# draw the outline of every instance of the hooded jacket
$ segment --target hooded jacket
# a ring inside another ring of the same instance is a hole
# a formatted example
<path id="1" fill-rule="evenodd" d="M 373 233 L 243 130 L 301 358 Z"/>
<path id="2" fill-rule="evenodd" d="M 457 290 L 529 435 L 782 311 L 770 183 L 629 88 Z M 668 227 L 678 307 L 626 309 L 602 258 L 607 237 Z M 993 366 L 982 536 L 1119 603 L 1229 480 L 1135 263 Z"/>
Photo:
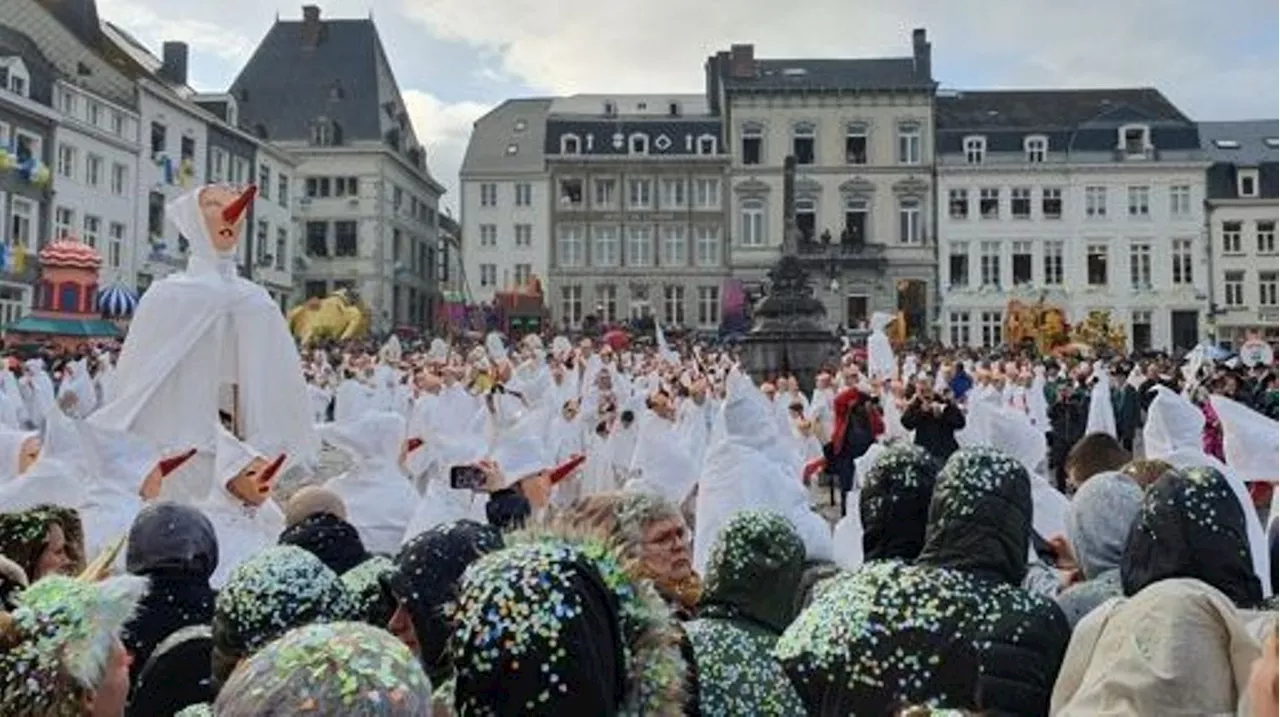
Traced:
<path id="1" fill-rule="evenodd" d="M 927 450 L 916 445 L 898 442 L 884 449 L 866 473 L 860 497 L 860 512 L 864 561 L 894 559 L 912 561 L 918 556 L 923 546 L 930 503 L 940 465 Z"/>
<path id="2" fill-rule="evenodd" d="M 1122 595 L 1119 566 L 1131 528 L 1139 512 L 1143 495 L 1141 488 L 1129 477 L 1116 472 L 1106 472 L 1090 478 L 1074 495 L 1066 517 L 1067 537 L 1084 580 L 1064 590 L 1054 598 L 1073 627 L 1087 614 L 1108 599 Z"/>
<path id="3" fill-rule="evenodd" d="M 988 448 L 966 448 L 954 454 L 938 478 L 930 508 L 924 546 L 914 566 L 897 561 L 874 561 L 832 580 L 780 638 L 776 652 L 811 715 L 883 715 L 908 704 L 932 703 L 980 709 L 989 714 L 1043 715 L 1048 713 L 1050 693 L 1071 633 L 1060 611 L 1052 602 L 1018 588 L 1026 570 L 1032 511 L 1029 481 L 1025 469 L 1010 457 Z"/>

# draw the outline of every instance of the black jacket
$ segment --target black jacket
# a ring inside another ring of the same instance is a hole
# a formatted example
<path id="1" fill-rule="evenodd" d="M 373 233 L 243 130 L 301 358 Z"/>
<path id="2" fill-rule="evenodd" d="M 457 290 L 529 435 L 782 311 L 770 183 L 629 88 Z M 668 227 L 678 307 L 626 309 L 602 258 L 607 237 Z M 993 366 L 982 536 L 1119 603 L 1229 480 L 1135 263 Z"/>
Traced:
<path id="1" fill-rule="evenodd" d="M 945 467 L 936 483 L 923 550 L 914 565 L 893 560 L 872 562 L 829 583 L 780 638 L 776 652 L 811 715 L 884 715 L 909 704 L 929 703 L 999 715 L 1048 715 L 1050 697 L 1071 631 L 1057 604 L 1018 587 L 1026 571 L 1032 507 L 1028 475 L 1014 459 L 988 448 L 962 449 Z"/>
<path id="2" fill-rule="evenodd" d="M 964 428 L 966 422 L 964 414 L 954 402 L 946 400 L 944 409 L 938 416 L 926 409 L 925 399 L 916 399 L 911 402 L 903 413 L 901 420 L 904 428 L 915 432 L 914 444 L 926 450 L 941 462 L 945 462 L 958 448 L 954 433 Z"/>
<path id="3" fill-rule="evenodd" d="M 929 451 L 919 446 L 899 442 L 891 445 L 882 452 L 867 472 L 860 494 L 860 516 L 863 529 L 862 544 L 865 561 L 895 559 L 914 562 L 922 549 L 928 520 L 928 511 L 940 465 Z"/>

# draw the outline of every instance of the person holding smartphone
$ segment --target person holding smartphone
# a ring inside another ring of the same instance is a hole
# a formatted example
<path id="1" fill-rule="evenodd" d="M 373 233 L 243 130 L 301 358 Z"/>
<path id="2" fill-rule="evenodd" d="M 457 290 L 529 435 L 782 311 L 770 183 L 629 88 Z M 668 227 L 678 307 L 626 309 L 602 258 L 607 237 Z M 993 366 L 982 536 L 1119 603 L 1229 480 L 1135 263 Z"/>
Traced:
<path id="1" fill-rule="evenodd" d="M 914 443 L 926 450 L 943 463 L 959 448 L 954 434 L 965 427 L 966 418 L 950 395 L 935 392 L 932 383 L 926 380 L 916 382 L 914 395 L 909 402 L 901 418 L 904 429 L 915 432 Z"/>

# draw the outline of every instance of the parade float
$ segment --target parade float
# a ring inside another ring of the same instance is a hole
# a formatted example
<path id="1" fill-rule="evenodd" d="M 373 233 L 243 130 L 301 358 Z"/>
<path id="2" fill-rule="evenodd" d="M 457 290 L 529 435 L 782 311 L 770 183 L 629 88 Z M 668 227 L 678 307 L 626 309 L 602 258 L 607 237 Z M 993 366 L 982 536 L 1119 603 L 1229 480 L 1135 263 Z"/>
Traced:
<path id="1" fill-rule="evenodd" d="M 1006 344 L 1015 348 L 1026 348 L 1033 347 L 1041 355 L 1048 355 L 1065 346 L 1071 342 L 1070 327 L 1065 313 L 1059 306 L 1048 303 L 1042 295 L 1035 303 L 1027 303 L 1017 299 L 1010 299 L 1006 305 L 1004 323 L 1004 336 Z"/>
<path id="2" fill-rule="evenodd" d="M 1070 330 L 1070 346 L 1080 352 L 1102 357 L 1107 354 L 1122 355 L 1126 353 L 1127 337 L 1124 327 L 1111 321 L 1110 310 L 1090 310 L 1083 321 L 1078 322 Z"/>
<path id="3" fill-rule="evenodd" d="M 516 341 L 528 334 L 539 334 L 547 321 L 548 313 L 545 306 L 541 281 L 536 277 L 531 277 L 524 285 L 509 289 L 495 292 L 494 305 L 496 316 L 496 329 Z"/>
<path id="4" fill-rule="evenodd" d="M 18 343 L 52 343 L 64 348 L 72 349 L 94 341 L 119 338 L 122 332 L 116 325 L 102 318 L 99 312 L 97 285 L 102 259 L 94 249 L 70 236 L 52 242 L 39 252 L 40 276 L 37 282 L 32 312 L 4 329 L 7 337 Z"/>
<path id="5" fill-rule="evenodd" d="M 361 339 L 368 335 L 371 322 L 371 312 L 363 302 L 344 289 L 339 289 L 324 298 L 312 297 L 290 311 L 287 316 L 289 331 L 302 346 L 310 346 L 319 341 Z"/>

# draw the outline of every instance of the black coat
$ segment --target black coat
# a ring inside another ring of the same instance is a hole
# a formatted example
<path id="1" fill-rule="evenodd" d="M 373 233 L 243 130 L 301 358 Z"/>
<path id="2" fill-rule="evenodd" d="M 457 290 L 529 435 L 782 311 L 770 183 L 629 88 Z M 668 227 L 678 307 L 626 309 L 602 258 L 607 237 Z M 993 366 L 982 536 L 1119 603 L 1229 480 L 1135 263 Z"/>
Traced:
<path id="1" fill-rule="evenodd" d="M 1048 714 L 1051 693 L 1070 637 L 1070 627 L 1054 602 L 1019 588 L 1027 567 L 1032 505 L 1027 472 L 1012 458 L 987 448 L 961 450 L 943 469 L 935 488 L 923 550 L 914 565 L 892 560 L 871 562 L 830 582 L 784 634 L 775 650 L 811 715 L 886 715 L 907 704 L 930 703 L 997 714 L 1031 716 Z"/>
<path id="2" fill-rule="evenodd" d="M 926 409 L 924 401 L 914 399 L 903 413 L 901 420 L 904 428 L 915 432 L 914 442 L 943 463 L 959 448 L 954 434 L 965 427 L 966 420 L 964 414 L 954 402 L 946 401 L 945 408 L 938 416 Z"/>
<path id="3" fill-rule="evenodd" d="M 940 465 L 929 451 L 921 447 L 900 442 L 891 445 L 882 452 L 867 472 L 860 494 L 860 516 L 863 529 L 862 544 L 865 561 L 895 559 L 914 562 L 922 549 L 928 520 L 928 511 Z"/>

